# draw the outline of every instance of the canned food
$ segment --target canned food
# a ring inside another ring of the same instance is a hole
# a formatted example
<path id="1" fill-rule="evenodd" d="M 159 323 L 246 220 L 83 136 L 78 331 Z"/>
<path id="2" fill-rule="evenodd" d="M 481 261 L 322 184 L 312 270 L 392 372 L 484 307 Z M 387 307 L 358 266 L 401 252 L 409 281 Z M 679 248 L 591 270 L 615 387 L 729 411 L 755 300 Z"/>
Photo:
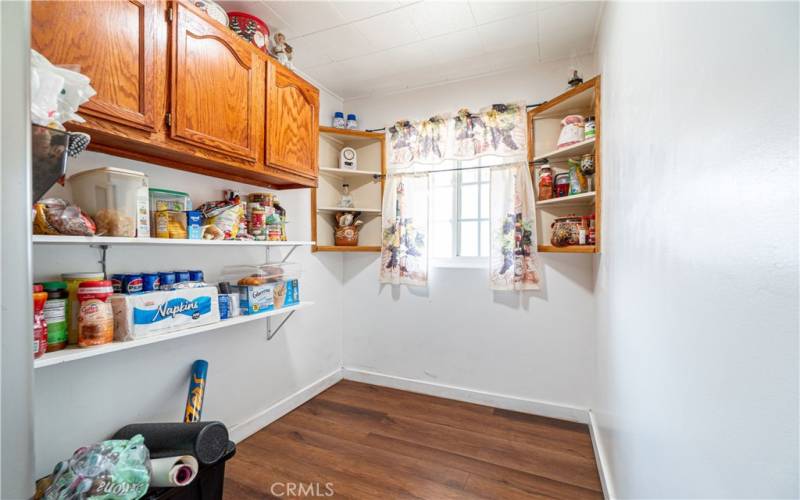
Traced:
<path id="1" fill-rule="evenodd" d="M 159 273 L 143 273 L 142 276 L 143 280 L 142 289 L 145 292 L 149 292 L 156 291 L 160 289 L 160 284 Z"/>
<path id="2" fill-rule="evenodd" d="M 137 294 L 143 292 L 143 278 L 141 274 L 125 274 L 122 280 L 121 287 L 121 293 L 128 294 Z"/>
<path id="3" fill-rule="evenodd" d="M 125 275 L 123 274 L 113 274 L 110 278 L 112 285 L 114 293 L 122 293 L 122 281 Z"/>
<path id="4" fill-rule="evenodd" d="M 160 290 L 172 290 L 176 282 L 176 278 L 175 273 L 169 272 L 158 272 L 159 280 L 159 286 Z"/>

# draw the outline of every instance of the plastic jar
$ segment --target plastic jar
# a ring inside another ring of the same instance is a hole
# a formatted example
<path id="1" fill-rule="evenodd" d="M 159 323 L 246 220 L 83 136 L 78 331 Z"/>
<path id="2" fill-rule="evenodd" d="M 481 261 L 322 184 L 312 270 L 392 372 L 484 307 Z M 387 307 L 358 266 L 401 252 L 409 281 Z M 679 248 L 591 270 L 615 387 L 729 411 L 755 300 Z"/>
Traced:
<path id="1" fill-rule="evenodd" d="M 42 285 L 33 285 L 33 346 L 34 358 L 38 358 L 45 354 L 47 347 L 47 324 L 44 318 L 43 310 L 47 299 L 47 295 Z"/>
<path id="2" fill-rule="evenodd" d="M 335 112 L 332 123 L 333 128 L 339 128 L 344 129 L 346 126 L 346 124 L 343 112 Z"/>
<path id="3" fill-rule="evenodd" d="M 106 280 L 98 281 L 88 281 L 80 283 L 78 290 L 78 299 L 80 305 L 78 319 L 78 345 L 83 347 L 113 342 L 114 331 L 112 306 L 108 299 L 113 293 L 112 281 Z"/>
<path id="4" fill-rule="evenodd" d="M 69 293 L 69 298 L 67 304 L 68 338 L 68 344 L 78 344 L 78 318 L 79 304 L 77 295 L 79 284 L 86 281 L 104 280 L 104 273 L 66 273 L 61 276 L 63 281 L 67 284 L 67 289 Z"/>
<path id="5" fill-rule="evenodd" d="M 354 130 L 358 129 L 358 123 L 357 118 L 355 114 L 348 114 L 347 117 L 346 128 L 350 130 Z"/>
<path id="6" fill-rule="evenodd" d="M 47 322 L 47 352 L 53 352 L 67 347 L 68 338 L 66 309 L 69 295 L 67 289 L 67 285 L 64 281 L 43 282 L 44 291 L 47 293 L 47 299 L 45 303 L 43 312 L 45 321 Z"/>

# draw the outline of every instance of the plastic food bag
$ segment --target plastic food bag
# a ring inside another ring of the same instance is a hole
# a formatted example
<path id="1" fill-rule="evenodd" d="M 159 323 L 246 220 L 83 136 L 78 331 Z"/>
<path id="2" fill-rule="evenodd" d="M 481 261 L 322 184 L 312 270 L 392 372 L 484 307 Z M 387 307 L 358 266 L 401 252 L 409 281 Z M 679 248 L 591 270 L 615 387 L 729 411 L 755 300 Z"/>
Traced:
<path id="1" fill-rule="evenodd" d="M 568 115 L 561 122 L 562 127 L 560 133 L 557 143 L 557 148 L 561 148 L 584 141 L 584 120 L 582 116 L 578 115 Z"/>
<path id="2" fill-rule="evenodd" d="M 209 225 L 215 227 L 217 230 L 204 229 L 204 239 L 236 239 L 241 223 L 244 216 L 244 210 L 242 205 L 238 203 L 218 202 L 207 202 L 197 208 L 203 215 Z M 224 236 L 221 238 L 218 237 L 220 233 Z M 212 234 L 213 231 L 214 236 L 206 236 Z"/>
<path id="3" fill-rule="evenodd" d="M 96 226 L 93 220 L 77 206 L 68 204 L 64 199 L 47 198 L 34 205 L 34 221 L 33 230 L 34 234 L 58 235 L 93 236 L 96 232 Z"/>
<path id="4" fill-rule="evenodd" d="M 83 118 L 76 114 L 77 108 L 97 93 L 90 85 L 90 79 L 81 73 L 55 66 L 35 50 L 31 50 L 31 119 L 34 124 L 63 129 L 63 124 L 70 121 L 84 122 Z"/>
<path id="5" fill-rule="evenodd" d="M 149 451 L 144 445 L 144 438 L 137 434 L 129 440 L 109 440 L 78 449 L 71 458 L 56 465 L 53 475 L 53 483 L 47 488 L 44 499 L 51 500 L 94 499 L 112 500 L 136 500 L 144 496 L 150 484 L 149 459 Z"/>

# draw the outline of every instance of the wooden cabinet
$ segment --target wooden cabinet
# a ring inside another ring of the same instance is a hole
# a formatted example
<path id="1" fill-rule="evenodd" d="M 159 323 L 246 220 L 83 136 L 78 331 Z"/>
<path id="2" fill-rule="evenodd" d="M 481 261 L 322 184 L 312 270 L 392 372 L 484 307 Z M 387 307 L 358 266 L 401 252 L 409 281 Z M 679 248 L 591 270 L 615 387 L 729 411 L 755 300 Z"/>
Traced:
<path id="1" fill-rule="evenodd" d="M 250 184 L 279 189 L 316 186 L 319 100 L 318 90 L 185 0 L 85 0 L 78 2 L 36 0 L 32 2 L 32 47 L 55 64 L 72 66 L 89 77 L 98 94 L 78 110 L 86 123 L 68 123 L 66 128 L 91 134 L 90 150 Z"/>
<path id="2" fill-rule="evenodd" d="M 267 120 L 266 163 L 271 167 L 316 180 L 318 173 L 317 156 L 319 136 L 318 120 L 319 110 L 319 91 L 287 68 L 270 59 L 268 63 L 267 104 Z"/>
<path id="3" fill-rule="evenodd" d="M 164 84 L 156 79 L 157 51 L 157 26 L 165 21 L 153 1 L 119 0 L 111 2 L 100 1 L 92 2 L 36 1 L 31 5 L 32 25 L 31 46 L 55 64 L 71 66 L 91 78 L 91 84 L 98 94 L 80 108 L 80 113 L 143 130 L 154 130 L 157 117 L 156 86 Z"/>
<path id="4" fill-rule="evenodd" d="M 227 28 L 211 23 L 179 2 L 176 7 L 173 29 L 171 79 L 170 86 L 171 114 L 168 122 L 171 138 L 211 150 L 229 154 L 255 162 L 260 145 L 258 139 L 264 126 L 262 101 L 263 97 L 264 63 L 255 51 L 243 46 Z"/>
<path id="5" fill-rule="evenodd" d="M 602 161 L 600 148 L 601 126 L 600 76 L 597 76 L 528 111 L 528 146 L 529 158 L 536 194 L 538 252 L 579 253 L 599 253 L 601 246 Z M 569 172 L 569 158 L 579 162 L 584 155 L 592 155 L 595 173 L 587 181 L 586 192 L 541 200 L 538 183 L 542 166 L 547 165 L 555 175 Z M 588 223 L 594 222 L 595 244 L 563 246 L 553 246 L 551 242 L 551 225 L 558 217 L 581 216 Z M 595 117 L 595 135 L 577 143 L 561 148 L 557 147 L 563 117 L 574 114 Z"/>

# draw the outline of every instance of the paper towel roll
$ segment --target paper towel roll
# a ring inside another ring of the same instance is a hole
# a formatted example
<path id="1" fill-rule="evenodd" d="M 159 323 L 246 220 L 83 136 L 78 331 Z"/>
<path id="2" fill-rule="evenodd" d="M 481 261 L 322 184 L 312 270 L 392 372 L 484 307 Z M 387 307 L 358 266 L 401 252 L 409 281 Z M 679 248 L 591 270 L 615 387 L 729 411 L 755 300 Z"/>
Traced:
<path id="1" fill-rule="evenodd" d="M 183 456 L 169 457 L 155 459 L 151 459 L 151 476 L 150 487 L 169 487 L 184 486 L 190 483 L 196 477 L 198 470 L 198 462 L 192 455 L 184 455 Z"/>

